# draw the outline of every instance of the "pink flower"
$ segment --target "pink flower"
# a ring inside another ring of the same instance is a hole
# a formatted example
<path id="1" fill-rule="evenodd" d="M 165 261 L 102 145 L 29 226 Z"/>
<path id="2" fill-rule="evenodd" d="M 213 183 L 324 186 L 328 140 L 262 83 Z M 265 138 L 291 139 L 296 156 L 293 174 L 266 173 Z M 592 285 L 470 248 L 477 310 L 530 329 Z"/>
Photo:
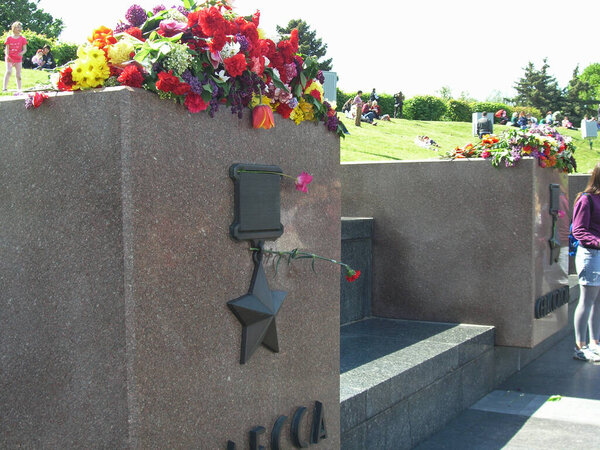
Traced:
<path id="1" fill-rule="evenodd" d="M 487 158 L 491 156 L 491 152 L 487 151 L 489 150 L 483 150 L 481 154 L 481 158 Z"/>
<path id="2" fill-rule="evenodd" d="M 307 193 L 308 191 L 307 187 L 312 181 L 313 177 L 309 174 L 305 172 L 302 172 L 296 179 L 295 183 L 296 185 L 296 190 L 301 191 Z"/>
<path id="3" fill-rule="evenodd" d="M 565 211 L 561 210 L 558 210 L 557 214 L 559 218 L 561 218 L 565 217 L 566 214 Z"/>
<path id="4" fill-rule="evenodd" d="M 166 37 L 170 37 L 174 36 L 179 33 L 185 32 L 187 28 L 187 24 L 174 21 L 175 20 L 162 20 L 159 25 L 160 30 L 159 34 Z"/>

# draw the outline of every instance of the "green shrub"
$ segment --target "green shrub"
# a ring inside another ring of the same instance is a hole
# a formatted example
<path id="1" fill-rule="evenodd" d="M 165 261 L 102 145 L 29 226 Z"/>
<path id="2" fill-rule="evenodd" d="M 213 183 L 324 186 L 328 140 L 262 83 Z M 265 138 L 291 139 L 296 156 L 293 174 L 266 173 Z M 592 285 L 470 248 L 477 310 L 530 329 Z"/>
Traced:
<path id="1" fill-rule="evenodd" d="M 538 120 L 538 122 L 545 117 L 545 113 L 544 115 L 538 108 L 526 106 L 517 106 L 513 107 L 513 112 L 515 112 L 520 113 L 524 111 L 525 115 L 530 114 Z M 510 118 L 510 113 L 509 116 Z"/>
<path id="2" fill-rule="evenodd" d="M 507 113 L 508 118 L 510 119 L 512 114 L 514 111 L 514 107 L 503 103 L 497 102 L 476 102 L 472 104 L 472 112 L 481 112 L 485 111 L 489 112 L 494 119 L 495 123 L 499 122 L 498 118 L 494 117 L 494 114 L 499 110 L 504 109 Z"/>
<path id="3" fill-rule="evenodd" d="M 62 65 L 76 58 L 77 44 L 58 42 L 51 38 L 41 34 L 36 33 L 30 30 L 25 30 L 21 33 L 27 40 L 27 50 L 23 58 L 24 60 L 28 59 L 30 60 L 35 54 L 37 50 L 43 48 L 44 45 L 49 45 L 56 61 L 57 65 Z M 0 38 L 0 51 L 3 56 L 4 54 L 4 43 L 6 39 L 11 32 L 7 30 Z"/>
<path id="4" fill-rule="evenodd" d="M 393 95 L 387 94 L 378 94 L 379 96 L 378 104 L 381 109 L 381 114 L 389 114 L 393 118 L 394 106 L 394 99 Z"/>
<path id="5" fill-rule="evenodd" d="M 77 51 L 78 45 L 73 43 L 63 42 L 58 42 L 52 47 L 52 52 L 55 58 L 57 66 L 61 66 L 77 58 Z"/>
<path id="6" fill-rule="evenodd" d="M 472 110 L 471 106 L 468 102 L 460 100 L 451 99 L 446 102 L 446 112 L 444 116 L 444 120 L 458 122 L 471 122 L 472 118 Z"/>
<path id="7" fill-rule="evenodd" d="M 442 99 L 432 96 L 416 96 L 404 102 L 403 114 L 404 118 L 411 120 L 421 120 L 440 121 L 446 111 L 446 105 Z"/>

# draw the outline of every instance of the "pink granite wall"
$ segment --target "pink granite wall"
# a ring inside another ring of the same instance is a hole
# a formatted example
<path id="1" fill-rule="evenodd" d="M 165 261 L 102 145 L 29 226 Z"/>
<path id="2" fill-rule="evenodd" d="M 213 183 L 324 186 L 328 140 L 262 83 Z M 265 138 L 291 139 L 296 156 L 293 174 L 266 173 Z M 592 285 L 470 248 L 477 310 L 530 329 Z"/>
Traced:
<path id="1" fill-rule="evenodd" d="M 548 240 L 552 230 L 549 208 L 549 183 L 559 183 L 563 194 L 567 194 L 567 176 L 548 169 L 541 169 L 534 160 L 528 159 L 511 168 L 494 168 L 487 160 L 427 161 L 342 164 L 342 215 L 347 216 L 368 216 L 374 218 L 373 248 L 373 314 L 382 317 L 491 325 L 496 326 L 496 345 L 532 347 L 566 325 L 566 306 L 541 319 L 534 319 L 534 302 L 539 296 L 567 284 L 567 250 L 562 248 L 561 263 L 550 265 Z M 558 223 L 563 237 L 562 245 L 567 247 L 568 221 L 566 217 Z"/>
<path id="2" fill-rule="evenodd" d="M 269 264 L 266 271 L 271 289 L 289 291 L 276 320 L 281 352 L 273 353 L 261 346 L 245 365 L 239 364 L 241 326 L 226 304 L 247 292 L 253 267 L 248 244 L 233 241 L 228 235 L 233 216 L 233 184 L 228 175 L 229 166 L 236 162 L 279 165 L 286 173 L 297 175 L 304 169 L 315 177 L 307 195 L 296 191 L 292 183 L 281 182 L 281 220 L 285 228 L 283 236 L 269 246 L 281 249 L 301 248 L 339 259 L 340 248 L 339 140 L 321 125 L 300 124 L 277 118 L 275 130 L 252 130 L 248 111 L 242 121 L 223 107 L 212 120 L 207 114 L 192 115 L 184 108 L 138 89 L 112 88 L 99 91 L 52 96 L 38 110 L 26 111 L 21 100 L 0 100 L 1 132 L 12 140 L 0 150 L 2 263 L 0 294 L 0 366 L 2 374 L 0 441 L 1 445 L 133 448 L 224 448 L 230 439 L 240 448 L 248 448 L 248 432 L 257 425 L 268 429 L 260 443 L 267 446 L 270 429 L 279 415 L 288 415 L 281 443 L 290 449 L 289 421 L 299 405 L 310 408 L 301 431 L 306 438 L 315 400 L 324 403 L 328 435 L 317 448 L 339 448 L 339 267 L 318 262 L 316 275 L 303 260 L 276 273 Z"/>

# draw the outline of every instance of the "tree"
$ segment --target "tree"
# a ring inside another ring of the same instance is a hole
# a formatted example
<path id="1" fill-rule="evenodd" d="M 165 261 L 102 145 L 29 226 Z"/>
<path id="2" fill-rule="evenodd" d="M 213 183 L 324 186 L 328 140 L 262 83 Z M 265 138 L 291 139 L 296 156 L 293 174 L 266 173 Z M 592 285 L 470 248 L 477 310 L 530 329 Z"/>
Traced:
<path id="1" fill-rule="evenodd" d="M 452 99 L 452 94 L 450 86 L 444 85 L 437 92 L 437 93 L 442 99 L 447 101 L 448 100 Z"/>
<path id="2" fill-rule="evenodd" d="M 287 38 L 294 28 L 298 29 L 299 47 L 299 53 L 305 56 L 313 56 L 319 61 L 319 69 L 325 71 L 330 71 L 332 67 L 332 59 L 319 60 L 326 55 L 327 45 L 323 43 L 321 38 L 317 38 L 316 34 L 304 20 L 296 19 L 291 19 L 286 27 L 276 26 L 277 33 L 279 33 L 280 38 Z"/>
<path id="3" fill-rule="evenodd" d="M 597 102 L 593 101 L 595 89 L 593 84 L 585 79 L 583 75 L 579 75 L 579 66 L 576 66 L 573 72 L 572 78 L 569 82 L 566 92 L 565 99 L 565 104 L 563 111 L 569 118 L 572 123 L 577 123 L 582 119 L 584 115 L 595 115 L 595 109 L 594 107 Z M 600 70 L 600 64 L 592 64 L 598 67 Z M 593 100 L 589 104 L 585 100 Z M 598 77 L 598 81 L 592 80 L 596 83 L 600 80 Z"/>
<path id="4" fill-rule="evenodd" d="M 590 89 L 587 95 L 589 96 L 584 99 L 600 99 L 600 63 L 593 63 L 585 68 L 579 77 L 581 81 L 586 82 L 590 85 Z"/>
<path id="5" fill-rule="evenodd" d="M 23 25 L 23 29 L 29 29 L 37 33 L 45 35 L 52 38 L 57 38 L 65 27 L 61 19 L 55 19 L 49 14 L 38 8 L 39 0 L 3 0 L 0 3 L 0 25 L 3 30 L 9 30 L 12 23 L 19 20 Z"/>
<path id="6" fill-rule="evenodd" d="M 562 107 L 563 99 L 563 91 L 559 89 L 558 84 L 555 78 L 548 74 L 548 68 L 547 59 L 544 59 L 542 68 L 537 71 L 531 61 L 524 69 L 526 73 L 514 86 L 518 94 L 513 100 L 517 105 L 532 106 L 537 108 L 544 112 L 551 110 L 558 110 Z"/>

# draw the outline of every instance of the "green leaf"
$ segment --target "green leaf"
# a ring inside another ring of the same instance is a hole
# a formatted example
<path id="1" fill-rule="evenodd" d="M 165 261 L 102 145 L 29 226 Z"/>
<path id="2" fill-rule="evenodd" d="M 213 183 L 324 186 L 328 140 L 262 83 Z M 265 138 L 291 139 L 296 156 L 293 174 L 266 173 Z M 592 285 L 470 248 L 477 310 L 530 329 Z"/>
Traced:
<path id="1" fill-rule="evenodd" d="M 183 0 L 183 4 L 185 8 L 189 11 L 195 10 L 196 6 L 196 4 L 194 0 Z"/>
<path id="2" fill-rule="evenodd" d="M 562 397 L 561 395 L 552 395 L 546 400 L 549 402 L 554 402 L 559 401 L 563 398 Z"/>
<path id="3" fill-rule="evenodd" d="M 308 81 L 304 72 L 301 72 L 300 77 L 300 82 L 303 88 L 305 88 L 307 84 L 307 80 Z"/>

